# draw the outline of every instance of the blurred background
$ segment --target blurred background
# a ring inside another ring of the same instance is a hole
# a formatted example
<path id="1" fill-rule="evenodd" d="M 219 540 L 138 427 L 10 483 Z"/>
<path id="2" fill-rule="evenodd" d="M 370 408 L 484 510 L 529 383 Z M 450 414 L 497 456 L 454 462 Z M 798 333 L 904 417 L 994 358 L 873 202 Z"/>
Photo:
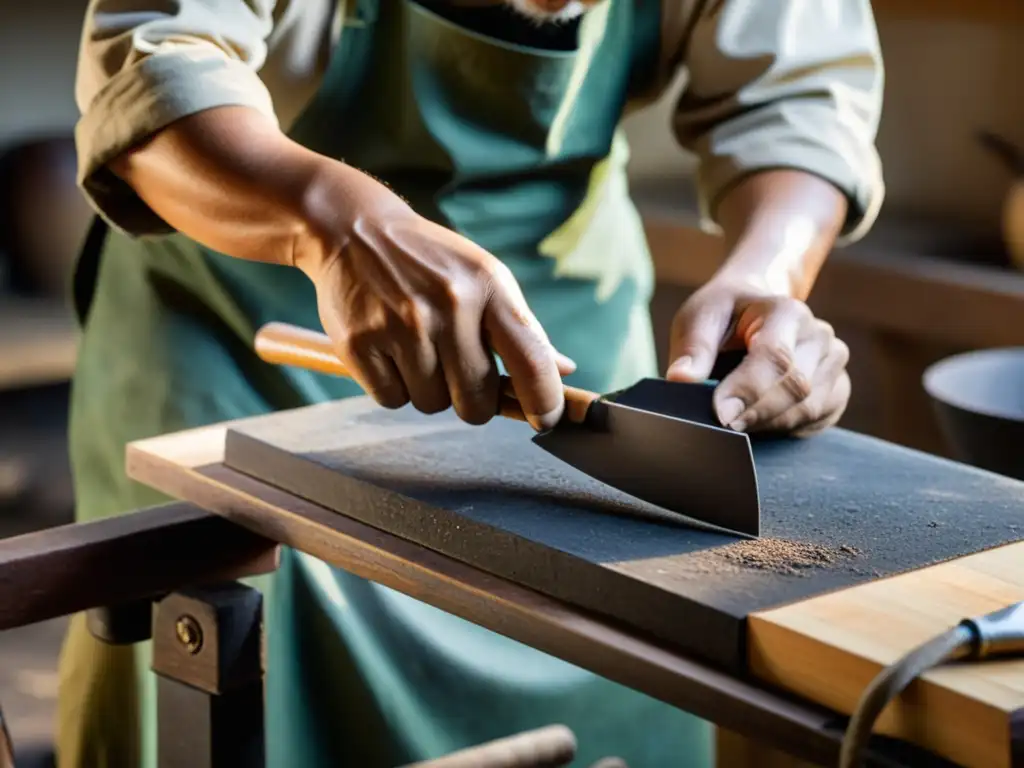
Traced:
<path id="1" fill-rule="evenodd" d="M 938 454 L 948 452 L 920 379 L 928 364 L 963 350 L 1024 345 L 1024 161 L 1024 3 L 1019 0 L 874 0 L 887 66 L 887 94 L 879 141 L 889 194 L 879 226 L 864 242 L 834 255 L 822 276 L 811 303 L 851 346 L 854 396 L 843 426 Z M 76 331 L 67 303 L 69 273 L 92 215 L 76 191 L 73 129 L 77 114 L 73 98 L 74 71 L 84 0 L 36 0 L 19 3 L 3 1 L 0 17 L 0 537 L 71 521 L 72 497 L 65 446 L 68 384 L 75 363 Z M 667 125 L 673 93 L 658 107 L 630 119 L 628 126 L 633 145 L 632 184 L 649 230 L 660 283 L 652 306 L 657 328 L 664 329 L 680 300 L 709 276 L 721 255 L 717 239 L 696 230 L 691 184 L 692 161 L 674 145 Z M 15 742 L 22 747 L 49 740 L 56 684 L 54 668 L 63 626 L 55 622 L 0 634 L 0 700 Z"/>

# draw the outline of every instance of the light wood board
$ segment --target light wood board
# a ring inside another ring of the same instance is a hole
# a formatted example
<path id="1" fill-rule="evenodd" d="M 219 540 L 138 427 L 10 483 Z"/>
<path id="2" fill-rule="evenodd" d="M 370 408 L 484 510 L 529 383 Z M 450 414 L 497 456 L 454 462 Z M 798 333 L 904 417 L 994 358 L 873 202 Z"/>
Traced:
<path id="1" fill-rule="evenodd" d="M 751 616 L 748 621 L 748 649 L 751 672 L 758 678 L 846 714 L 851 714 L 863 689 L 883 667 L 964 618 L 980 616 L 1024 599 L 1024 543 L 1017 543 Z M 882 714 L 877 731 L 909 739 L 960 764 L 974 768 L 1009 768 L 1024 765 L 1024 659 L 943 666 L 925 674 Z"/>

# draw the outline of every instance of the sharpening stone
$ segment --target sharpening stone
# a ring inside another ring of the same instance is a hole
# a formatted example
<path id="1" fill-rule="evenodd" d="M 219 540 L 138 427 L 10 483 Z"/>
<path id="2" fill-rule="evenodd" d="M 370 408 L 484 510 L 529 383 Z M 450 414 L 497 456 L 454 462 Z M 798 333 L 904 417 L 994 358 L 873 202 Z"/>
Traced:
<path id="1" fill-rule="evenodd" d="M 450 414 L 424 416 L 409 408 L 389 412 L 365 398 L 355 398 L 238 421 L 227 430 L 225 462 L 229 467 L 337 512 L 512 581 L 622 622 L 704 661 L 737 673 L 744 670 L 744 620 L 749 614 L 1017 540 L 1024 536 L 1024 483 L 837 428 L 808 439 L 753 441 L 762 505 L 762 540 L 749 542 L 638 502 L 568 467 L 533 444 L 529 426 L 498 418 L 483 427 L 465 426 Z M 776 548 L 781 539 L 783 556 L 758 557 L 756 547 Z M 811 550 L 790 562 L 784 556 L 790 546 Z M 737 547 L 756 556 L 729 556 Z M 685 446 L 680 445 L 679 462 L 687 461 Z M 833 553 L 816 561 L 818 551 Z"/>

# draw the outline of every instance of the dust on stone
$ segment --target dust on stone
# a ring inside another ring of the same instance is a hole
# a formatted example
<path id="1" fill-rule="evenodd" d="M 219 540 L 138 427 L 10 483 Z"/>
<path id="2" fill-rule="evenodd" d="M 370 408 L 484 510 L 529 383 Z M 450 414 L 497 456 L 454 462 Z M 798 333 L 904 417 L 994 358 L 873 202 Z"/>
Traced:
<path id="1" fill-rule="evenodd" d="M 770 571 L 786 575 L 804 575 L 808 570 L 832 565 L 859 557 L 862 553 L 856 548 L 848 545 L 832 546 L 773 538 L 761 538 L 754 540 L 742 541 L 708 551 L 705 555 L 720 562 L 743 568 Z"/>

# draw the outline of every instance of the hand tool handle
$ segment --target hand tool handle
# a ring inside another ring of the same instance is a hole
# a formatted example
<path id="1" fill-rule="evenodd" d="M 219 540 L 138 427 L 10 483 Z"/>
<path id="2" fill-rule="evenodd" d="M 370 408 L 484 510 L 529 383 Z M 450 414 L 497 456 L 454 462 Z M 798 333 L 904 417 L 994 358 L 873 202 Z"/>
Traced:
<path id="1" fill-rule="evenodd" d="M 575 757 L 577 746 L 575 737 L 571 730 L 564 726 L 549 726 L 544 728 L 515 735 L 456 752 L 434 760 L 416 764 L 408 768 L 555 768 L 570 764 Z"/>
<path id="2" fill-rule="evenodd" d="M 284 323 L 274 322 L 262 326 L 255 335 L 254 347 L 258 356 L 265 362 L 298 367 L 317 372 L 352 379 L 350 372 L 334 351 L 333 343 L 326 334 Z M 596 393 L 572 387 L 566 386 L 564 392 L 566 402 L 565 419 L 577 423 L 582 422 L 591 403 L 599 397 Z M 497 412 L 505 418 L 526 421 L 522 408 L 515 397 L 510 378 L 503 376 L 501 380 L 501 400 Z"/>

